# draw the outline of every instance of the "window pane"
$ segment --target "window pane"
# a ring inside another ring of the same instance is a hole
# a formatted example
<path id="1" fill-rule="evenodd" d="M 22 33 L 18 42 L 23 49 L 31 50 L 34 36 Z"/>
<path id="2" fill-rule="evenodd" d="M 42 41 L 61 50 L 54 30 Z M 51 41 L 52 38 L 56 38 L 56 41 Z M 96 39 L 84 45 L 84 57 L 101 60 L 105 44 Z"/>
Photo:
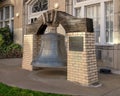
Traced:
<path id="1" fill-rule="evenodd" d="M 6 21 L 5 23 L 5 27 L 8 27 L 9 25 L 9 21 Z"/>
<path id="2" fill-rule="evenodd" d="M 3 23 L 1 21 L 0 23 L 0 28 L 4 27 L 3 26 Z"/>
<path id="3" fill-rule="evenodd" d="M 106 22 L 106 42 L 113 42 L 113 2 L 106 2 L 105 5 L 106 11 L 105 9 Z"/>
<path id="4" fill-rule="evenodd" d="M 110 23 L 109 22 L 109 17 L 107 15 L 106 20 L 106 29 L 109 29 L 110 24 L 109 26 Z"/>
<path id="5" fill-rule="evenodd" d="M 48 2 L 47 1 L 49 0 L 41 0 L 43 1 L 42 6 L 43 6 L 43 10 L 47 10 L 48 8 Z"/>
<path id="6" fill-rule="evenodd" d="M 3 9 L 0 9 L 0 20 L 3 20 Z"/>
<path id="7" fill-rule="evenodd" d="M 12 20 L 11 23 L 11 30 L 14 31 L 14 20 Z"/>
<path id="8" fill-rule="evenodd" d="M 12 6 L 12 12 L 11 13 L 13 18 L 14 16 L 14 6 Z"/>
<path id="9" fill-rule="evenodd" d="M 92 17 L 91 14 L 92 14 L 91 9 L 90 7 L 87 7 L 87 17 L 91 18 Z"/>
<path id="10" fill-rule="evenodd" d="M 48 8 L 48 0 L 39 0 L 33 5 L 32 10 L 33 13 L 45 10 L 49 9 Z"/>
<path id="11" fill-rule="evenodd" d="M 76 13 L 76 17 L 80 18 L 81 16 L 81 8 L 77 8 L 75 9 Z"/>
<path id="12" fill-rule="evenodd" d="M 9 9 L 9 5 L 8 7 L 5 7 L 5 19 L 9 19 L 10 15 Z"/>
<path id="13" fill-rule="evenodd" d="M 96 37 L 96 42 L 99 43 L 100 41 L 100 6 L 98 3 L 97 5 L 93 5 L 89 6 L 86 7 L 86 17 L 88 18 L 92 18 L 93 20 L 94 29 Z"/>
<path id="14" fill-rule="evenodd" d="M 10 6 L 2 7 L 0 10 L 0 28 L 3 27 L 8 27 L 9 26 L 12 31 L 13 29 L 13 24 L 14 26 L 13 21 L 14 23 L 13 19 L 15 18 L 11 18 L 14 17 L 14 7 L 12 5 L 8 5 Z M 10 9 L 11 7 L 11 11 Z M 11 16 L 10 15 L 11 13 Z M 3 16 L 4 16 L 4 17 L 3 18 Z"/>
<path id="15" fill-rule="evenodd" d="M 38 18 L 31 18 L 31 23 L 34 23 L 37 19 Z"/>
<path id="16" fill-rule="evenodd" d="M 106 42 L 110 41 L 109 40 L 109 37 L 108 39 L 109 35 L 109 31 L 110 30 L 106 29 Z"/>
<path id="17" fill-rule="evenodd" d="M 76 0 L 76 2 L 82 2 L 87 0 Z"/>

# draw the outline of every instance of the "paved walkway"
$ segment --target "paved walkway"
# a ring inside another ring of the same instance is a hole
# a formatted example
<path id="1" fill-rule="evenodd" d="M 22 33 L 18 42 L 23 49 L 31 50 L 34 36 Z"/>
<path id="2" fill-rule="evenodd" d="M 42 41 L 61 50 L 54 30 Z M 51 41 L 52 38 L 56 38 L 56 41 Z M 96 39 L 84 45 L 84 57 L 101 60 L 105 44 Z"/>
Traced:
<path id="1" fill-rule="evenodd" d="M 39 71 L 32 71 L 32 72 L 25 70 L 21 69 L 21 65 L 22 59 L 0 59 L 0 82 L 2 82 L 9 85 L 14 86 L 15 86 L 26 89 L 30 89 L 40 91 L 53 93 L 68 94 L 75 96 L 75 95 L 78 96 L 120 96 L 120 75 L 105 75 L 101 74 L 99 77 L 100 81 L 103 85 L 102 87 L 96 88 L 83 87 L 75 83 L 70 82 L 66 80 L 66 72 L 67 71 L 58 69 L 60 70 L 53 69 L 55 70 L 47 69 L 42 69 Z"/>

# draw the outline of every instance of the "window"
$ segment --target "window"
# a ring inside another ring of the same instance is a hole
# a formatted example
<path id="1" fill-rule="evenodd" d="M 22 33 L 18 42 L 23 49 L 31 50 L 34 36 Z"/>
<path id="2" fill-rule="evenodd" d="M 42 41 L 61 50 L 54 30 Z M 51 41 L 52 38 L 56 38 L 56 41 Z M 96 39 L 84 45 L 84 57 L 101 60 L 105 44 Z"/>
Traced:
<path id="1" fill-rule="evenodd" d="M 10 5 L 5 7 L 0 8 L 0 28 L 8 26 L 10 27 L 11 31 L 13 31 L 13 25 L 14 27 L 13 21 L 14 23 L 14 7 Z"/>
<path id="2" fill-rule="evenodd" d="M 80 18 L 81 16 L 81 8 L 75 8 L 75 11 L 76 17 Z"/>
<path id="3" fill-rule="evenodd" d="M 8 5 L 6 8 L 5 6 L 5 19 L 9 19 L 10 15 L 10 9 Z"/>
<path id="4" fill-rule="evenodd" d="M 82 2 L 87 0 L 76 0 L 76 2 Z"/>
<path id="5" fill-rule="evenodd" d="M 96 5 L 91 5 L 86 7 L 86 17 L 88 18 L 92 18 L 93 20 L 94 29 L 96 37 L 96 43 L 99 43 L 100 41 L 100 5 L 98 4 Z"/>
<path id="6" fill-rule="evenodd" d="M 79 17 L 79 12 L 82 16 L 83 17 L 92 18 L 93 20 L 95 35 L 96 44 L 112 44 L 113 42 L 113 25 L 114 19 L 113 0 L 92 0 L 94 1 L 90 0 L 75 0 L 74 6 L 75 10 L 76 16 Z M 77 9 L 81 8 L 81 11 Z M 91 1 L 93 2 L 90 2 Z"/>
<path id="7" fill-rule="evenodd" d="M 106 34 L 106 42 L 111 43 L 109 42 L 113 42 L 113 2 L 106 2 L 105 5 L 105 10 L 106 8 L 105 13 L 106 23 L 105 21 L 106 25 L 106 32 L 105 30 Z"/>
<path id="8" fill-rule="evenodd" d="M 1 21 L 0 24 L 0 28 L 3 26 Z"/>
<path id="9" fill-rule="evenodd" d="M 40 16 L 40 14 L 41 16 L 43 12 L 47 11 L 48 7 L 48 0 L 35 0 L 33 1 L 31 0 L 31 2 L 29 2 L 28 7 L 28 18 L 27 23 L 30 24 L 36 21 L 38 17 L 39 19 Z"/>
<path id="10" fill-rule="evenodd" d="M 9 21 L 5 21 L 5 27 L 9 26 L 9 24 L 10 26 Z"/>
<path id="11" fill-rule="evenodd" d="M 11 14 L 12 12 L 11 17 L 14 17 L 14 8 L 15 7 L 11 6 Z"/>
<path id="12" fill-rule="evenodd" d="M 38 19 L 36 18 L 32 18 L 31 21 L 31 23 L 33 23 Z"/>
<path id="13" fill-rule="evenodd" d="M 32 9 L 32 13 L 38 12 L 41 11 L 49 9 L 48 8 L 48 0 L 39 0 L 33 5 Z"/>
<path id="14" fill-rule="evenodd" d="M 15 30 L 14 29 L 14 20 L 12 20 L 11 23 L 11 31 Z"/>
<path id="15" fill-rule="evenodd" d="M 65 5 L 66 3 L 65 8 L 66 6 L 66 12 L 69 13 L 70 13 L 70 1 L 68 0 L 66 0 Z"/>
<path id="16" fill-rule="evenodd" d="M 3 20 L 3 9 L 0 9 L 0 20 Z"/>

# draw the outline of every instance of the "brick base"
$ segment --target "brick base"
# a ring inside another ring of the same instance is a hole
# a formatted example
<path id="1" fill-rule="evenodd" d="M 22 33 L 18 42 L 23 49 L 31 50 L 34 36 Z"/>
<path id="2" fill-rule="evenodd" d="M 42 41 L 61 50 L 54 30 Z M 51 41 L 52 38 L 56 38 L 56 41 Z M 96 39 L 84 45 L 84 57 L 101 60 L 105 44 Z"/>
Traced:
<path id="1" fill-rule="evenodd" d="M 80 83 L 81 85 L 85 86 L 89 86 L 97 82 L 98 82 L 98 76 L 96 60 L 95 50 L 95 46 L 94 35 L 93 33 L 79 32 L 75 32 L 77 33 L 70 33 L 66 34 L 68 35 L 67 54 L 67 80 Z M 24 51 L 23 57 L 22 68 L 28 70 L 33 70 L 33 68 L 31 64 L 32 60 L 38 55 L 40 47 L 40 36 L 34 35 L 25 35 L 24 38 L 24 48 L 23 53 Z M 83 37 L 83 50 L 81 51 L 77 51 L 69 50 L 69 37 L 77 37 L 79 36 Z"/>
<path id="2" fill-rule="evenodd" d="M 32 60 L 36 57 L 39 51 L 40 43 L 40 39 L 39 41 L 40 37 L 41 36 L 33 35 L 24 35 L 24 44 L 23 55 L 22 68 L 27 70 L 32 71 L 33 69 L 33 68 L 31 64 Z"/>
<path id="3" fill-rule="evenodd" d="M 97 82 L 98 82 L 98 77 L 97 66 L 96 62 L 95 47 L 94 33 L 82 32 L 78 32 L 74 33 L 70 33 L 66 34 L 68 35 L 67 53 L 67 80 L 80 83 L 81 85 L 85 86 L 89 86 Z M 75 51 L 70 50 L 69 46 L 70 42 L 69 41 L 69 37 L 77 37 L 79 36 L 83 37 L 83 51 Z"/>

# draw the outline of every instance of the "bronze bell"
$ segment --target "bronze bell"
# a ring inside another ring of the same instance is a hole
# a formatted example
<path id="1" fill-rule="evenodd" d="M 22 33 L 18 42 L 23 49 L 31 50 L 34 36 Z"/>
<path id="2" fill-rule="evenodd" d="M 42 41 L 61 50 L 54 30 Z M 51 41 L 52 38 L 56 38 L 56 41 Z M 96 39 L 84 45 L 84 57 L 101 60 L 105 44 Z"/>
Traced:
<path id="1" fill-rule="evenodd" d="M 57 32 L 53 32 L 56 31 L 57 30 L 51 30 L 52 32 L 47 33 L 41 36 L 41 42 L 40 40 L 41 44 L 39 54 L 32 62 L 32 65 L 35 67 L 62 67 L 66 66 L 66 55 L 65 40 L 65 36 L 57 33 Z"/>

